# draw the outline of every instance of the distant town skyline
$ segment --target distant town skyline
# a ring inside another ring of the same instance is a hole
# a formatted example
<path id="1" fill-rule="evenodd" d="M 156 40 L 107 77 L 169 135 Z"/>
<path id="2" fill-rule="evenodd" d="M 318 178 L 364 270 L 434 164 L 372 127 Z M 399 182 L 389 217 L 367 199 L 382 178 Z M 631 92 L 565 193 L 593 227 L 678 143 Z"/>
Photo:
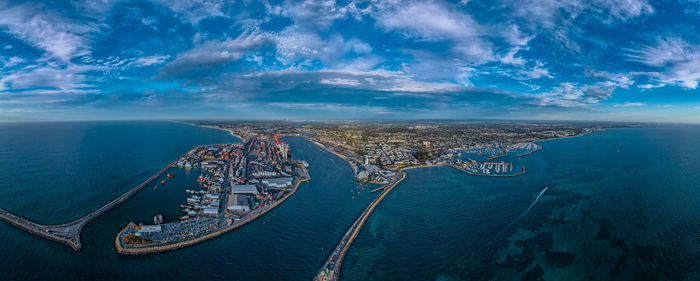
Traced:
<path id="1" fill-rule="evenodd" d="M 595 0 L 455 1 L 220 1 L 185 0 L 123 1 L 20 1 L 0 0 L 0 121 L 155 119 L 282 119 L 305 120 L 352 119 L 499 119 L 700 122 L 700 1 Z"/>

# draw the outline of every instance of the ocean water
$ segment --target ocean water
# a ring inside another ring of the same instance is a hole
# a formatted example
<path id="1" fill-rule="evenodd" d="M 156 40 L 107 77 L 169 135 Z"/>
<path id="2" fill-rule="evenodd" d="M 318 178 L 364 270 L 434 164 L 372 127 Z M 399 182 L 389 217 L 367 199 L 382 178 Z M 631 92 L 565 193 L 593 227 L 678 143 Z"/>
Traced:
<path id="1" fill-rule="evenodd" d="M 149 186 L 87 225 L 82 232 L 83 249 L 77 253 L 68 246 L 35 236 L 4 222 L 0 222 L 0 280 L 127 280 L 140 279 L 163 280 L 306 280 L 315 274 L 342 235 L 372 199 L 371 186 L 358 187 L 346 162 L 299 138 L 286 138 L 293 151 L 293 158 L 310 162 L 311 182 L 303 183 L 295 195 L 256 221 L 226 234 L 197 245 L 170 252 L 141 256 L 121 256 L 114 249 L 114 236 L 130 221 L 150 223 L 155 214 L 161 213 L 166 221 L 177 220 L 182 214 L 178 207 L 185 202 L 185 190 L 196 187 L 197 170 L 170 169 L 177 176 L 155 190 Z M 44 223 L 60 223 L 79 218 L 125 192 L 196 145 L 240 141 L 224 131 L 165 122 L 89 122 L 85 123 L 48 123 L 0 124 L 0 164 L 3 168 L 0 178 L 0 206 L 27 218 Z"/>
<path id="2" fill-rule="evenodd" d="M 348 253 L 341 274 L 343 280 L 700 280 L 700 148 L 697 141 L 700 137 L 700 126 L 670 125 L 635 128 L 611 129 L 579 137 L 541 142 L 545 149 L 518 160 L 528 168 L 525 175 L 512 178 L 493 178 L 469 176 L 447 167 L 428 168 L 408 171 L 408 177 L 379 205 Z M 527 214 L 509 226 L 530 207 L 545 186 L 550 186 Z"/>
<path id="3" fill-rule="evenodd" d="M 377 208 L 346 255 L 340 280 L 700 280 L 700 150 L 697 146 L 700 130 L 699 126 L 648 126 L 637 128 L 612 129 L 580 137 L 542 142 L 544 149 L 520 159 L 507 158 L 527 166 L 527 174 L 512 178 L 473 177 L 446 167 L 408 170 L 408 176 Z M 266 215 L 243 227 L 203 243 L 175 251 L 143 256 L 121 256 L 114 249 L 114 236 L 130 221 L 151 222 L 153 214 L 162 213 L 167 221 L 181 216 L 178 206 L 185 201 L 184 189 L 196 187 L 197 170 L 171 169 L 177 176 L 154 191 L 150 186 L 87 225 L 82 234 L 84 250 L 76 252 L 66 245 L 50 242 L 0 221 L 0 280 L 119 280 L 134 279 L 173 280 L 310 280 L 347 229 L 376 194 L 369 193 L 371 186 L 356 186 L 348 163 L 299 138 L 284 138 L 292 147 L 293 158 L 309 161 L 312 181 L 302 184 L 296 194 Z M 238 141 L 223 131 L 165 122 L 89 122 L 65 123 L 0 124 L 0 207 L 41 223 L 59 223 L 78 218 L 123 193 L 195 145 Z M 535 199 L 545 186 L 549 187 L 533 206 Z"/>

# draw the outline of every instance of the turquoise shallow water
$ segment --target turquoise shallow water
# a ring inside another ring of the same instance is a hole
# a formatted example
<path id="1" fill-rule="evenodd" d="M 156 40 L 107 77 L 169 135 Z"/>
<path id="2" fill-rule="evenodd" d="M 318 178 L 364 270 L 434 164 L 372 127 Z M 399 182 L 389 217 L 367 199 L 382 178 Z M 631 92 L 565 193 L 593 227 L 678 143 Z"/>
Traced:
<path id="1" fill-rule="evenodd" d="M 376 209 L 348 253 L 341 274 L 343 280 L 643 280 L 699 280 L 700 263 L 700 150 L 697 146 L 700 126 L 652 126 L 641 128 L 613 129 L 575 138 L 543 142 L 543 150 L 514 161 L 527 166 L 527 174 L 513 178 L 494 178 L 470 176 L 445 167 L 410 170 L 407 178 Z M 136 257 L 117 255 L 113 245 L 114 235 L 130 221 L 150 221 L 154 213 L 163 213 L 166 220 L 176 219 L 185 189 L 195 186 L 197 171 L 171 170 L 178 175 L 158 190 L 148 188 L 89 224 L 83 231 L 84 250 L 75 253 L 68 246 L 45 240 L 0 221 L 0 280 L 40 279 L 45 280 L 120 280 L 142 278 L 161 280 L 308 280 L 314 275 L 339 239 L 374 196 L 367 187 L 357 188 L 347 163 L 299 138 L 287 138 L 296 158 L 309 161 L 312 181 L 301 185 L 299 191 L 286 202 L 253 223 L 207 242 L 172 252 Z M 91 122 L 63 123 L 0 124 L 0 207 L 44 223 L 60 223 L 80 217 L 123 193 L 195 145 L 238 141 L 225 132 L 166 122 Z M 527 214 L 510 226 L 532 203 L 540 191 L 547 185 L 551 186 Z"/>

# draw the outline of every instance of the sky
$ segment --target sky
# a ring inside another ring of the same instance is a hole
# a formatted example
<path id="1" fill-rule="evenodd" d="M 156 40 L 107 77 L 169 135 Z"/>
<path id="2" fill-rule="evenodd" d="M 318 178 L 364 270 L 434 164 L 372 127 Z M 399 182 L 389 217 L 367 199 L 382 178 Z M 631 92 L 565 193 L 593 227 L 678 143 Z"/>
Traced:
<path id="1" fill-rule="evenodd" d="M 467 0 L 273 1 L 164 0 L 142 1 L 96 0 L 35 1 L 31 2 L 0 0 L 0 121 L 143 119 L 462 119 L 506 119 L 700 122 L 700 0 L 503 0 L 487 1 Z"/>

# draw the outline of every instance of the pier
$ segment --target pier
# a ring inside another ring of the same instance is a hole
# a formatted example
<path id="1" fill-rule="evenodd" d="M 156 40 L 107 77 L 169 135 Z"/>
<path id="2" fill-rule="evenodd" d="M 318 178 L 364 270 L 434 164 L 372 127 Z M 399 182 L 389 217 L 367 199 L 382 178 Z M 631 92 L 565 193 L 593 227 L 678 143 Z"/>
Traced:
<path id="1" fill-rule="evenodd" d="M 376 207 L 386 196 L 393 188 L 406 178 L 406 174 L 401 171 L 401 177 L 386 185 L 383 192 L 372 201 L 341 239 L 340 242 L 331 255 L 324 264 L 319 273 L 312 279 L 315 281 L 338 280 L 342 261 L 350 246 L 359 233 L 359 232 L 366 221 Z"/>
<path id="2" fill-rule="evenodd" d="M 171 168 L 175 167 L 180 158 L 186 154 L 183 154 L 158 172 L 130 190 L 98 209 L 74 221 L 62 224 L 52 225 L 43 225 L 23 218 L 3 209 L 0 209 L 0 219 L 5 221 L 35 235 L 42 237 L 71 246 L 74 250 L 79 251 L 82 247 L 80 236 L 82 229 L 91 221 L 116 206 L 126 201 L 129 197 L 148 185 L 154 180 L 160 177 Z"/>

